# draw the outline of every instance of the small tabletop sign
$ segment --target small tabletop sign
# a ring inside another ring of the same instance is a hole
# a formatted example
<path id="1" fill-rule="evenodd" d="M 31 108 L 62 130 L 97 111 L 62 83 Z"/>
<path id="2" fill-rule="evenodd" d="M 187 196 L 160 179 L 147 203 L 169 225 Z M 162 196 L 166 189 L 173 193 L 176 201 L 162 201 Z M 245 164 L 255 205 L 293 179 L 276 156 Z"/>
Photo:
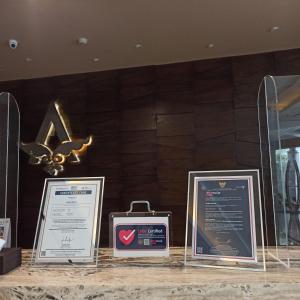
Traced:
<path id="1" fill-rule="evenodd" d="M 190 259 L 187 263 L 187 255 L 188 251 L 186 247 L 185 263 L 188 264 L 194 264 L 196 260 L 203 260 L 204 265 L 213 266 L 208 261 L 216 261 L 215 266 L 221 267 L 222 263 L 217 263 L 217 261 L 223 261 L 224 267 L 229 267 L 232 261 L 234 268 L 236 263 L 240 263 L 250 265 L 261 263 L 263 271 L 265 267 L 265 262 L 264 257 L 259 262 L 257 247 L 257 231 L 258 229 L 259 245 L 263 247 L 263 237 L 261 207 L 258 170 L 238 170 L 236 171 L 222 171 L 190 172 L 189 182 L 188 219 L 187 226 L 191 225 L 191 246 Z M 189 239 L 187 235 L 186 239 L 187 243 Z M 186 232 L 189 233 L 189 227 Z"/>
<path id="2" fill-rule="evenodd" d="M 11 226 L 10 219 L 8 218 L 0 218 L 0 239 L 5 240 L 6 243 L 5 243 L 4 247 L 9 248 L 11 247 Z"/>
<path id="3" fill-rule="evenodd" d="M 76 264 L 97 265 L 98 259 L 98 249 L 100 234 L 103 193 L 104 187 L 104 177 L 88 177 L 84 178 L 51 178 L 45 180 L 43 195 L 37 229 L 35 239 L 32 260 L 32 264 L 67 264 L 72 265 Z"/>
<path id="4" fill-rule="evenodd" d="M 147 201 L 132 201 L 131 203 L 130 210 L 126 212 L 115 212 L 110 214 L 110 238 L 111 242 L 110 243 L 113 248 L 113 255 L 116 257 L 148 257 L 146 256 L 158 257 L 169 256 L 170 232 L 170 226 L 171 212 L 158 212 L 150 210 L 150 203 Z M 133 212 L 133 205 L 138 203 L 147 205 L 149 211 L 143 212 Z"/>

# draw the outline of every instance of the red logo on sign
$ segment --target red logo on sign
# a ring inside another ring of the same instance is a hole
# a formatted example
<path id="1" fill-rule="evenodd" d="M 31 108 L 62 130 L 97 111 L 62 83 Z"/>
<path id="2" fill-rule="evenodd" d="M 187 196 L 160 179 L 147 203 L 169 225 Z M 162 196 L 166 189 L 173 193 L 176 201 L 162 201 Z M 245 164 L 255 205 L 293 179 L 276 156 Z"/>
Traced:
<path id="1" fill-rule="evenodd" d="M 120 230 L 119 233 L 119 238 L 121 242 L 125 245 L 130 245 L 134 239 L 135 237 L 135 230 Z"/>

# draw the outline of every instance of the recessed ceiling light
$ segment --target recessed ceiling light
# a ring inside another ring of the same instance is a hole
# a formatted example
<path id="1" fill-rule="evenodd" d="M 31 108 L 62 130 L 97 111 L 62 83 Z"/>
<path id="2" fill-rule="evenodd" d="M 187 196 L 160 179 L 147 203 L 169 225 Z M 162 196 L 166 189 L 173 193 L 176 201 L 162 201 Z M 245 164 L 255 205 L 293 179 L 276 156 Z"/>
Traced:
<path id="1" fill-rule="evenodd" d="M 88 39 L 85 37 L 80 37 L 77 39 L 78 43 L 78 44 L 82 45 L 86 45 L 88 43 Z"/>
<path id="2" fill-rule="evenodd" d="M 209 48 L 213 48 L 215 45 L 213 43 L 209 43 L 206 47 Z"/>
<path id="3" fill-rule="evenodd" d="M 97 58 L 93 58 L 93 62 L 98 62 L 99 60 L 99 58 L 95 57 Z"/>
<path id="4" fill-rule="evenodd" d="M 281 28 L 278 26 L 274 26 L 270 28 L 269 27 L 269 32 L 274 32 L 279 30 Z"/>
<path id="5" fill-rule="evenodd" d="M 136 47 L 138 49 L 143 47 L 143 45 L 139 43 L 135 45 L 135 49 Z"/>
<path id="6" fill-rule="evenodd" d="M 32 60 L 32 58 L 28 57 L 26 57 L 25 60 L 27 62 L 31 62 Z"/>

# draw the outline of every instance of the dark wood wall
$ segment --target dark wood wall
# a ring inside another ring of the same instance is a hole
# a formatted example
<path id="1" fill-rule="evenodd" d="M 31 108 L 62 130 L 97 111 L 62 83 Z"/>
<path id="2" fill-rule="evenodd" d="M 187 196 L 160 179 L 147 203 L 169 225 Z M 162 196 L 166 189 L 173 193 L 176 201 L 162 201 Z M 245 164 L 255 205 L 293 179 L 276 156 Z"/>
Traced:
<path id="1" fill-rule="evenodd" d="M 268 74 L 277 75 L 300 74 L 300 49 L 263 54 L 163 65 L 39 79 L 0 82 L 0 90 L 12 92 L 19 104 L 21 111 L 21 141 L 30 142 L 34 140 L 50 101 L 57 98 L 61 99 L 65 113 L 69 116 L 74 135 L 82 138 L 90 134 L 94 135 L 94 143 L 83 160 L 82 164 L 77 166 L 67 165 L 64 176 L 106 176 L 101 242 L 102 246 L 108 244 L 108 214 L 113 211 L 123 211 L 128 209 L 130 201 L 144 199 L 151 200 L 153 209 L 174 211 L 174 241 L 177 246 L 184 243 L 187 184 L 188 170 L 239 169 L 259 167 L 259 149 L 257 133 L 257 116 L 256 103 L 258 86 L 263 77 Z M 37 167 L 28 164 L 28 157 L 21 152 L 20 185 L 20 224 L 19 239 L 22 247 L 32 247 L 44 180 L 47 174 Z"/>

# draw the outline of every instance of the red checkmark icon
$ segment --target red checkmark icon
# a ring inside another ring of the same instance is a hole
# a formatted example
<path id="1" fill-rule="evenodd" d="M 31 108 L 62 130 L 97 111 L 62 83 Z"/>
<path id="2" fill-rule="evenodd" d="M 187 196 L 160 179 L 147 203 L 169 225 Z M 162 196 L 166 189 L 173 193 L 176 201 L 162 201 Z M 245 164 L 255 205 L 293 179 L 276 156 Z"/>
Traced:
<path id="1" fill-rule="evenodd" d="M 135 230 L 120 230 L 119 233 L 119 238 L 122 243 L 127 246 L 128 245 L 130 245 L 133 241 L 135 237 Z"/>

